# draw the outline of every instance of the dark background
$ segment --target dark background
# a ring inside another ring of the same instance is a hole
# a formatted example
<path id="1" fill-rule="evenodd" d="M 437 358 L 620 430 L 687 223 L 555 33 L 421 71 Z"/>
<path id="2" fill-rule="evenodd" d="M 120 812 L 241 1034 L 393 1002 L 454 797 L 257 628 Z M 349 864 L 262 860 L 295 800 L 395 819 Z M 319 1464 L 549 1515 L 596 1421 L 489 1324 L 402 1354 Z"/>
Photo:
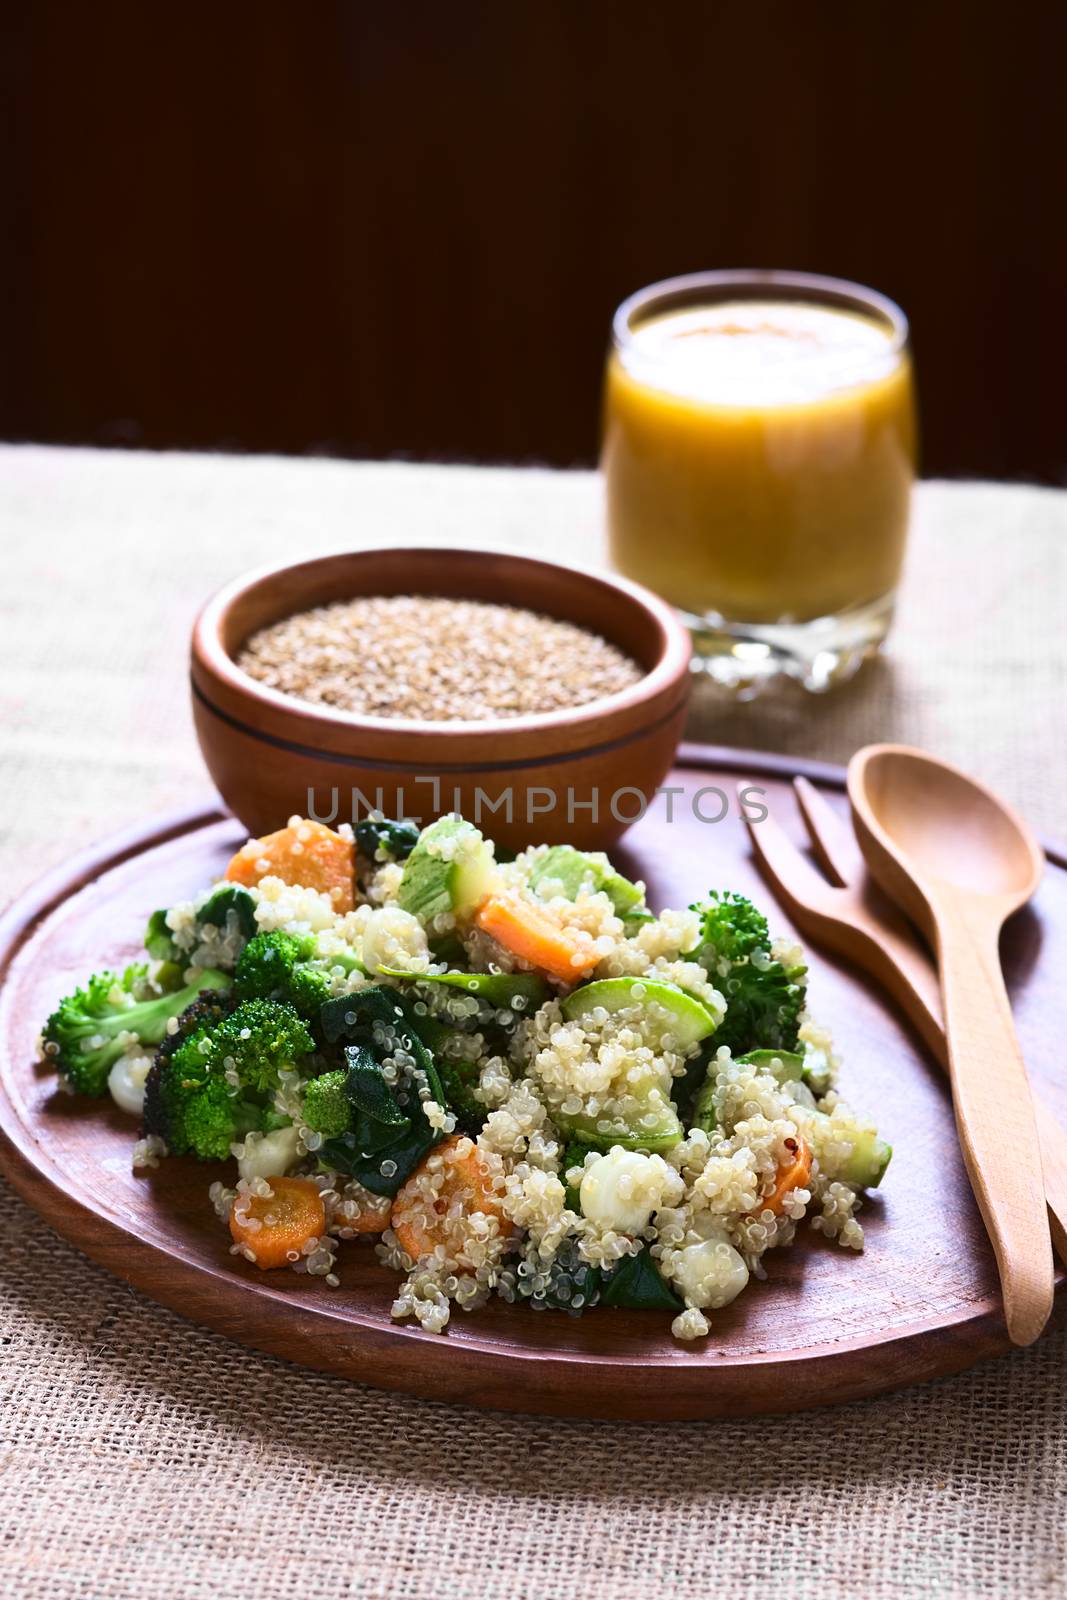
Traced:
<path id="1" fill-rule="evenodd" d="M 1067 70 L 1067 6 L 881 3 L 877 0 L 720 5 L 687 0 L 427 0 L 60 4 L 58 0 L 8 0 L 0 11 L 6 144 L 0 431 L 9 438 L 129 445 L 579 462 L 595 457 L 600 370 L 611 309 L 629 290 L 668 274 L 711 266 L 776 265 L 838 273 L 882 288 L 910 312 L 920 377 L 926 472 L 1067 480 L 1063 379 L 1067 366 Z"/>

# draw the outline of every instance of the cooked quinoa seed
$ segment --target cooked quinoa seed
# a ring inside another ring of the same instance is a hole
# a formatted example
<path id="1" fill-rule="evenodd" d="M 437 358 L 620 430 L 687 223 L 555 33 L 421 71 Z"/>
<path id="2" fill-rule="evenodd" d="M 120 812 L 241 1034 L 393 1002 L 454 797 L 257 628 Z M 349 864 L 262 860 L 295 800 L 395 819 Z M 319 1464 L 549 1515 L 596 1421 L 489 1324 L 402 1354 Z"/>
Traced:
<path id="1" fill-rule="evenodd" d="M 236 665 L 265 685 L 297 699 L 369 717 L 439 721 L 492 720 L 545 713 L 583 705 L 621 691 L 640 680 L 642 668 L 608 641 L 578 626 L 525 609 L 479 601 L 419 596 L 388 596 L 341 601 L 290 616 L 253 634 L 238 656 Z"/>
<path id="2" fill-rule="evenodd" d="M 274 997 L 277 974 L 288 973 L 293 1004 L 265 998 L 271 1033 L 295 1051 L 269 1063 L 252 1047 L 254 1012 L 235 1019 L 218 996 L 161 1032 L 155 1058 L 132 1029 L 135 1002 L 161 996 L 151 964 L 104 976 L 117 1055 L 106 1084 L 114 1101 L 131 1112 L 144 1102 L 146 1135 L 133 1148 L 134 1167 L 152 1169 L 165 1155 L 175 1122 L 148 1116 L 153 1085 L 177 1048 L 180 1081 L 168 1084 L 169 1106 L 189 1089 L 203 1129 L 221 1100 L 236 1110 L 223 1127 L 236 1170 L 232 1183 L 212 1183 L 208 1197 L 240 1260 L 340 1282 L 348 1242 L 362 1239 L 400 1279 L 391 1314 L 443 1332 L 455 1308 L 472 1311 L 492 1297 L 576 1316 L 643 1280 L 674 1296 L 673 1334 L 682 1341 L 705 1338 L 717 1313 L 765 1275 L 766 1252 L 791 1245 L 802 1223 L 845 1249 L 863 1249 L 858 1213 L 864 1183 L 878 1183 L 890 1153 L 871 1121 L 852 1110 L 835 1087 L 839 1064 L 829 1033 L 807 1014 L 804 954 L 791 940 L 772 941 L 755 907 L 740 902 L 761 932 L 736 954 L 752 923 L 731 924 L 732 959 L 712 935 L 724 907 L 715 896 L 688 910 L 649 911 L 642 885 L 621 880 L 604 857 L 553 857 L 541 846 L 500 864 L 486 848 L 488 884 L 561 934 L 580 935 L 596 964 L 572 976 L 560 963 L 542 973 L 477 927 L 472 906 L 447 895 L 403 902 L 408 855 L 390 861 L 372 836 L 353 857 L 358 904 L 342 914 L 330 896 L 264 869 L 257 882 L 207 910 L 221 883 L 166 912 L 167 964 L 184 966 L 186 983 L 212 968 L 211 988 L 261 981 Z M 424 886 L 427 859 L 450 880 L 462 847 L 443 822 L 420 837 L 424 862 L 407 882 Z M 311 1207 L 308 1232 L 271 1234 L 305 1203 Z M 94 1010 L 86 1050 L 107 1048 L 104 1014 Z M 56 1066 L 52 1017 L 40 1040 L 43 1057 Z M 308 825 L 293 817 L 288 826 L 296 844 Z"/>

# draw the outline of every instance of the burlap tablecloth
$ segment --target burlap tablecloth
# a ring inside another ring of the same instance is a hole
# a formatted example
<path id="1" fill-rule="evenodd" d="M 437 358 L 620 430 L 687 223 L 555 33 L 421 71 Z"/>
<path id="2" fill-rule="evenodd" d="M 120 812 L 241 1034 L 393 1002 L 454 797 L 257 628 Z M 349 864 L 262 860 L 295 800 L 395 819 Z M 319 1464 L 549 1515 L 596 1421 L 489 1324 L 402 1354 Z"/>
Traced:
<path id="1" fill-rule="evenodd" d="M 665 1426 L 587 1424 L 487 1415 L 390 1397 L 247 1352 L 164 1311 L 82 1259 L 4 1189 L 0 1191 L 0 1593 L 6 1596 L 218 1600 L 241 1596 L 571 1600 L 702 1592 L 727 1599 L 1059 1595 L 1067 1591 L 1067 1461 L 1064 1335 L 960 1378 L 867 1404 L 789 1419 Z M 210 589 L 248 564 L 375 539 L 486 541 L 598 561 L 600 498 L 591 475 L 280 460 L 107 454 L 34 448 L 0 450 L 0 899 L 91 839 L 205 792 L 186 702 L 184 654 L 192 614 Z M 694 712 L 694 736 L 842 760 L 869 738 L 907 738 L 962 761 L 1000 787 L 1046 832 L 1067 835 L 1067 495 L 1032 488 L 933 484 L 922 487 L 899 625 L 887 658 L 834 698 L 732 709 L 701 701 Z"/>

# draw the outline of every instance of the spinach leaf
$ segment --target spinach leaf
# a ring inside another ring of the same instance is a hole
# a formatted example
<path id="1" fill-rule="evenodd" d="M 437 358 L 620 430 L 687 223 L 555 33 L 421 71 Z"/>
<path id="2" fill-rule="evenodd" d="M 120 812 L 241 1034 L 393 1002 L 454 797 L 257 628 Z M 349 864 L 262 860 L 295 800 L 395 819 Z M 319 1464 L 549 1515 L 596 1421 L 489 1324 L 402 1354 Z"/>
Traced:
<path id="1" fill-rule="evenodd" d="M 603 1275 L 600 1304 L 633 1309 L 650 1309 L 677 1313 L 684 1309 L 683 1303 L 660 1274 L 646 1244 L 637 1255 L 625 1258 L 614 1270 Z"/>
<path id="2" fill-rule="evenodd" d="M 442 1059 L 439 1064 L 439 1071 L 447 1101 L 456 1117 L 458 1130 L 472 1138 L 477 1138 L 485 1123 L 489 1111 L 473 1096 L 473 1091 L 480 1081 L 480 1068 L 467 1060 Z"/>
<path id="3" fill-rule="evenodd" d="M 427 1153 L 444 1136 L 428 1123 L 415 1083 L 390 1085 L 378 1057 L 384 1046 L 374 1037 L 376 1024 L 390 1028 L 398 1047 L 413 1058 L 417 1072 L 424 1076 L 430 1096 L 442 1106 L 448 1104 L 435 1061 L 414 1026 L 409 1010 L 394 992 L 379 986 L 371 986 L 326 1003 L 319 1014 L 323 1031 L 330 1044 L 344 1041 L 345 1093 L 354 1108 L 354 1126 L 349 1132 L 324 1143 L 319 1152 L 325 1164 L 353 1177 L 374 1193 L 394 1195 Z"/>
<path id="4" fill-rule="evenodd" d="M 719 1044 L 718 1036 L 714 1034 L 702 1042 L 697 1053 L 686 1062 L 684 1073 L 672 1081 L 671 1094 L 684 1128 L 691 1128 L 697 1098 L 707 1079 L 709 1068 L 715 1057 Z"/>
<path id="5" fill-rule="evenodd" d="M 379 848 L 393 861 L 405 860 L 412 852 L 419 839 L 419 830 L 414 823 L 402 820 L 376 819 L 365 819 L 355 825 L 354 832 L 357 845 L 361 853 L 373 860 Z"/>

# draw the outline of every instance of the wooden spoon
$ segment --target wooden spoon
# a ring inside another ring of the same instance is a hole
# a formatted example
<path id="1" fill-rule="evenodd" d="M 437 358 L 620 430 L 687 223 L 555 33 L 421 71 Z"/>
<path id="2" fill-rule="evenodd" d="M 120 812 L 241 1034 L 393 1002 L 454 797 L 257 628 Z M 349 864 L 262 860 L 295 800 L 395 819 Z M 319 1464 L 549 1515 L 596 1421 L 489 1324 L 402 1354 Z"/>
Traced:
<path id="1" fill-rule="evenodd" d="M 956 1121 L 965 1163 L 997 1260 L 1009 1336 L 1018 1346 L 1033 1342 L 1046 1323 L 1053 1301 L 1053 1262 L 1043 1188 L 1039 1140 L 1029 1086 L 1000 966 L 999 937 L 1004 920 L 1031 899 L 1043 872 L 1043 854 L 1020 817 L 960 770 L 907 746 L 880 745 L 861 749 L 849 763 L 848 788 L 857 838 L 873 877 L 929 938 L 938 960 Z"/>

